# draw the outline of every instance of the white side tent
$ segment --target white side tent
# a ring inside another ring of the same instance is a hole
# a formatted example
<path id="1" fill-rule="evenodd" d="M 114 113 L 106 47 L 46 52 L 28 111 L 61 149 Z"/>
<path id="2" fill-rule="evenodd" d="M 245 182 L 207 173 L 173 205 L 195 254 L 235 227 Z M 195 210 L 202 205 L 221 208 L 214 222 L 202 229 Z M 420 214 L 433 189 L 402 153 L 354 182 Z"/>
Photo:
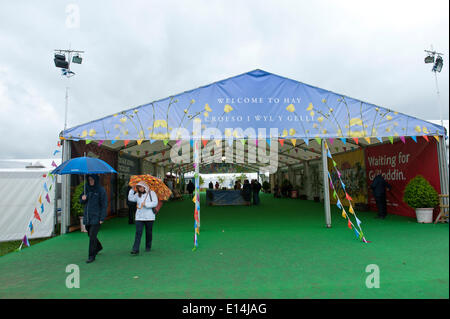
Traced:
<path id="1" fill-rule="evenodd" d="M 57 177 L 55 177 L 54 182 L 48 177 L 48 173 L 55 167 L 50 166 L 53 160 L 57 166 L 61 163 L 60 159 L 47 159 L 43 160 L 0 160 L 0 180 L 0 242 L 4 241 L 21 240 L 26 234 L 29 239 L 37 238 L 50 237 L 53 233 L 55 222 L 55 197 Z M 35 208 L 39 215 L 40 221 L 34 217 Z M 30 222 L 32 222 L 33 228 L 33 232 L 30 236 Z M 49 195 L 50 203 L 46 199 L 47 194 Z M 38 201 L 40 196 L 41 202 Z"/>

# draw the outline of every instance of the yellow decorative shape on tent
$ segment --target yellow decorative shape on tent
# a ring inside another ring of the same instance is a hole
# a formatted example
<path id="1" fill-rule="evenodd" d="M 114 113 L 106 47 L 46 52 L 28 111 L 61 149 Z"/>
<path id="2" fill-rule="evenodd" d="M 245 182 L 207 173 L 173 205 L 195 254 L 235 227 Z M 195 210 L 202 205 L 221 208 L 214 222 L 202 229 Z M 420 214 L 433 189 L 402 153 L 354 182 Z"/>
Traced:
<path id="1" fill-rule="evenodd" d="M 296 130 L 293 128 L 292 127 L 289 131 L 289 135 L 293 136 L 294 135 L 296 134 Z"/>
<path id="2" fill-rule="evenodd" d="M 283 131 L 282 137 L 286 137 L 288 134 L 288 132 L 285 128 Z"/>
<path id="3" fill-rule="evenodd" d="M 427 128 L 425 127 L 423 127 L 422 131 L 427 134 L 428 133 L 429 133 Z"/>
<path id="4" fill-rule="evenodd" d="M 231 105 L 227 104 L 224 106 L 224 112 L 228 113 L 232 111 L 233 109 L 233 107 Z"/>
<path id="5" fill-rule="evenodd" d="M 361 118 L 352 118 L 350 121 L 350 126 L 354 126 L 356 125 L 363 126 L 363 123 Z"/>
<path id="6" fill-rule="evenodd" d="M 212 110 L 209 105 L 210 104 L 205 104 L 205 110 L 208 112 L 212 112 Z"/>
<path id="7" fill-rule="evenodd" d="M 315 113 L 313 113 L 315 112 L 311 110 L 310 112 L 310 116 L 313 117 Z"/>
<path id="8" fill-rule="evenodd" d="M 120 122 L 124 123 L 128 120 L 127 119 L 126 117 L 122 117 L 120 120 Z"/>
<path id="9" fill-rule="evenodd" d="M 190 104 L 194 104 L 195 103 L 195 99 L 191 99 Z"/>
<path id="10" fill-rule="evenodd" d="M 221 144 L 221 140 L 215 140 L 216 146 L 218 146 L 218 148 Z"/>
<path id="11" fill-rule="evenodd" d="M 208 112 L 204 112 L 203 114 L 206 118 L 207 116 L 208 118 L 209 114 Z"/>
<path id="12" fill-rule="evenodd" d="M 317 121 L 321 123 L 322 121 L 323 123 L 324 117 L 320 116 L 322 117 L 317 118 Z"/>
<path id="13" fill-rule="evenodd" d="M 414 126 L 416 127 L 414 128 L 416 132 L 420 133 L 421 131 L 421 127 L 417 125 L 418 126 Z"/>
<path id="14" fill-rule="evenodd" d="M 328 101 L 325 99 L 326 98 L 322 99 L 322 103 L 324 103 L 324 104 Z"/>
<path id="15" fill-rule="evenodd" d="M 290 112 L 294 112 L 295 110 L 295 106 L 292 104 L 291 104 L 287 106 L 286 109 L 286 110 Z"/>
<path id="16" fill-rule="evenodd" d="M 388 115 L 387 114 L 386 119 L 390 121 L 391 119 L 392 121 L 392 116 Z"/>
<path id="17" fill-rule="evenodd" d="M 160 120 L 155 120 L 154 122 L 154 126 L 155 128 L 160 127 L 167 127 L 167 122 L 165 120 L 159 119 Z"/>
<path id="18" fill-rule="evenodd" d="M 311 103 L 309 103 L 309 105 L 307 109 L 305 110 L 310 111 L 313 109 L 313 104 Z"/>
<path id="19" fill-rule="evenodd" d="M 225 136 L 228 137 L 232 135 L 230 134 L 232 134 L 230 129 L 226 129 L 225 132 Z"/>
<path id="20" fill-rule="evenodd" d="M 80 137 L 83 138 L 87 136 L 87 130 L 84 130 L 81 135 Z"/>
<path id="21" fill-rule="evenodd" d="M 89 136 L 94 136 L 96 133 L 95 129 L 91 129 L 89 132 Z"/>

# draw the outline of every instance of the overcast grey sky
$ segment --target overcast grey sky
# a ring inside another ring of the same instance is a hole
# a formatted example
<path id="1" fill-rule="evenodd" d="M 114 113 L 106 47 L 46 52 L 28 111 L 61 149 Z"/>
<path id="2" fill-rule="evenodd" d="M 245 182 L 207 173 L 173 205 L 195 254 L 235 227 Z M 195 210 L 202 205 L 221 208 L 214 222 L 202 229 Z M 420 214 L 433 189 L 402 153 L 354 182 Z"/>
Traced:
<path id="1" fill-rule="evenodd" d="M 419 1 L 378 0 L 374 1 L 233 1 L 42 1 L 1 1 L 0 6 L 0 110 L 1 158 L 44 158 L 52 155 L 64 124 L 65 86 L 70 86 L 68 128 L 117 112 L 252 70 L 257 68 L 424 119 L 440 119 L 434 76 L 430 64 L 424 64 L 425 50 L 433 47 L 444 54 L 444 67 L 438 78 L 444 119 L 449 119 L 449 63 L 449 0 Z M 71 66 L 77 75 L 69 79 L 64 78 L 53 62 L 53 50 L 70 48 L 85 51 L 82 64 Z M 76 13 L 71 5 L 79 9 L 79 27 L 72 18 Z"/>

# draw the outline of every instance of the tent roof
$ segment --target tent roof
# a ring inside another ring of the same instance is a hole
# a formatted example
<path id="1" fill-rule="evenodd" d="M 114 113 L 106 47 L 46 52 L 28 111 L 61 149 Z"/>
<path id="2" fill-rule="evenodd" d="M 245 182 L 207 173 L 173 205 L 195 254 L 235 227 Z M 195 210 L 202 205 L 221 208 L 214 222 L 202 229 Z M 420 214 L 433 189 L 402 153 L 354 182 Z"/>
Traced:
<path id="1" fill-rule="evenodd" d="M 210 151 L 219 140 L 221 149 L 233 142 L 233 149 L 241 145 L 242 137 L 247 137 L 248 141 L 244 141 L 246 153 L 256 146 L 248 142 L 252 137 L 260 137 L 258 129 L 266 129 L 265 134 L 272 140 L 280 139 L 284 143 L 279 143 L 277 153 L 270 155 L 277 160 L 281 168 L 304 161 L 319 159 L 321 155 L 320 138 L 332 139 L 330 149 L 333 154 L 349 151 L 371 144 L 396 141 L 405 136 L 441 136 L 445 134 L 445 129 L 439 125 L 345 96 L 260 70 L 256 70 L 227 79 L 130 109 L 84 124 L 69 129 L 62 133 L 63 138 L 79 141 L 92 140 L 106 148 L 133 156 L 163 166 L 171 165 L 170 152 L 179 140 L 190 140 L 197 139 L 212 140 L 206 145 L 202 143 L 202 153 L 207 146 Z M 222 162 L 223 152 L 208 159 L 202 158 L 202 166 L 205 167 L 214 161 L 218 163 Z M 239 164 L 243 169 L 257 171 L 262 163 L 246 163 Z M 176 169 L 185 172 L 193 171 L 193 163 L 176 164 Z M 193 134 L 193 123 L 202 127 L 203 136 Z M 176 128 L 185 128 L 185 136 L 175 134 Z M 270 128 L 275 128 L 279 131 L 270 136 Z"/>
<path id="2" fill-rule="evenodd" d="M 269 129 L 274 128 L 278 129 L 278 135 L 271 138 L 288 138 L 305 139 L 320 138 L 385 137 L 400 136 L 445 135 L 445 129 L 441 126 L 379 106 L 368 103 L 260 70 L 246 73 L 127 110 L 90 122 L 68 129 L 61 134 L 63 138 L 75 140 L 83 139 L 92 140 L 128 140 L 201 139 L 193 131 L 194 123 L 200 123 L 202 129 L 217 128 L 223 137 L 239 139 L 246 135 L 259 134 L 258 129 L 266 129 L 266 138 L 270 135 Z M 177 135 L 177 128 L 184 128 L 186 136 Z"/>

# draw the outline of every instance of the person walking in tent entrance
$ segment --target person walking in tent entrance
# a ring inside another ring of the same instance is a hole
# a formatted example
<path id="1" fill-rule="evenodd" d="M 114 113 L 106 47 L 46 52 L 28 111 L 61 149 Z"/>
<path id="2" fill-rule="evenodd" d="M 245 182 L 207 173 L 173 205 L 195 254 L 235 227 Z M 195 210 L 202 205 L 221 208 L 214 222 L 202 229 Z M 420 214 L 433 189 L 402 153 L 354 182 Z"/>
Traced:
<path id="1" fill-rule="evenodd" d="M 193 190 L 194 192 L 195 187 L 192 181 L 193 180 L 190 180 L 187 186 L 187 191 L 188 191 L 190 196 L 194 195 L 193 194 Z"/>
<path id="2" fill-rule="evenodd" d="M 376 175 L 370 187 L 371 187 L 374 196 L 376 201 L 376 203 L 378 210 L 378 214 L 376 218 L 385 219 L 385 218 L 387 214 L 386 191 L 386 187 L 390 192 L 391 188 L 391 185 L 387 182 L 386 181 L 381 174 L 377 174 L 379 175 Z"/>
<path id="3" fill-rule="evenodd" d="M 213 189 L 214 187 L 212 181 L 210 181 L 208 185 L 209 190 L 210 189 Z"/>
<path id="4" fill-rule="evenodd" d="M 88 175 L 88 182 L 84 193 L 80 195 L 80 203 L 84 205 L 84 209 L 83 224 L 85 225 L 89 239 L 89 253 L 87 263 L 91 263 L 95 260 L 96 256 L 103 248 L 97 237 L 101 225 L 104 221 L 106 217 L 106 212 L 108 204 L 108 201 L 105 189 L 99 184 L 99 175 Z"/>
<path id="5" fill-rule="evenodd" d="M 128 196 L 128 200 L 132 202 L 136 202 L 137 206 L 136 216 L 135 221 L 136 227 L 135 240 L 132 249 L 131 254 L 136 255 L 139 253 L 141 239 L 144 227 L 146 232 L 146 239 L 145 244 L 147 252 L 151 251 L 152 243 L 152 230 L 153 224 L 155 220 L 155 215 L 153 208 L 157 207 L 158 203 L 158 198 L 155 192 L 149 189 L 149 187 L 143 180 L 136 185 L 137 192 L 134 191 L 134 189 L 130 189 Z"/>

